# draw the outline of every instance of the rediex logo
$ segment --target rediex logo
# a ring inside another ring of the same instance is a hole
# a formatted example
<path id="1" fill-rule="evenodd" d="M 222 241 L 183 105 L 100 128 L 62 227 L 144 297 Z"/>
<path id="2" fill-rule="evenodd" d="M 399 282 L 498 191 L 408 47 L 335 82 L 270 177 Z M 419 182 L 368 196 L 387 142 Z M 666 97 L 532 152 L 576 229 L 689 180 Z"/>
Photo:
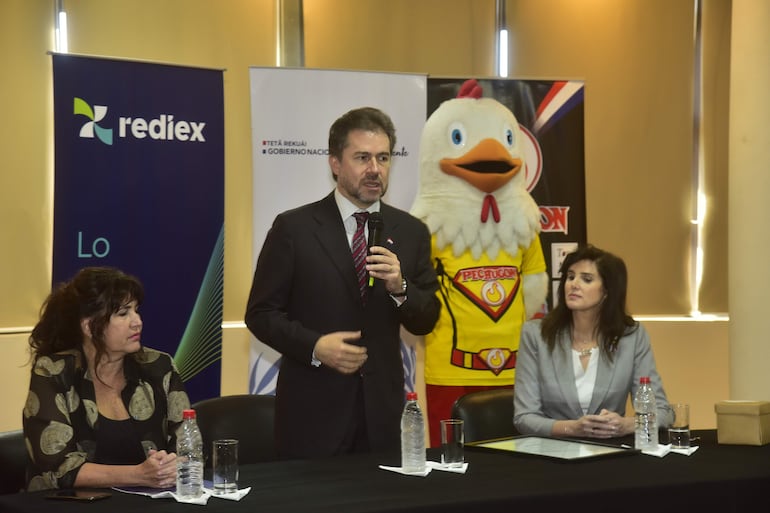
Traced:
<path id="1" fill-rule="evenodd" d="M 141 117 L 125 116 L 118 116 L 117 131 L 117 138 L 149 139 L 159 141 L 205 142 L 204 129 L 207 123 L 203 122 L 180 120 L 176 120 L 173 114 L 165 113 L 149 120 Z M 85 116 L 88 120 L 81 128 L 79 134 L 80 138 L 98 138 L 103 144 L 113 145 L 113 128 L 106 128 L 102 126 L 108 111 L 109 107 L 102 105 L 94 105 L 93 109 L 83 98 L 74 97 L 73 108 L 73 114 Z"/>

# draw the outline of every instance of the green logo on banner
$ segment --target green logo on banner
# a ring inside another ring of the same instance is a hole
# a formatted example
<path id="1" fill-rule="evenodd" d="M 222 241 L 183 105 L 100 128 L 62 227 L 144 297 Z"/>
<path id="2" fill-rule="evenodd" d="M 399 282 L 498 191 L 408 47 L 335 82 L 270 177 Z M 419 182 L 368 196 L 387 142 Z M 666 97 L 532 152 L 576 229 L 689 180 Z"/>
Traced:
<path id="1" fill-rule="evenodd" d="M 108 108 L 106 106 L 96 105 L 93 108 L 81 98 L 75 97 L 74 100 L 73 113 L 76 115 L 82 115 L 89 119 L 81 128 L 79 136 L 85 138 L 94 138 L 94 134 L 102 142 L 108 145 L 112 145 L 113 136 L 112 129 L 103 128 L 97 124 L 106 116 Z"/>

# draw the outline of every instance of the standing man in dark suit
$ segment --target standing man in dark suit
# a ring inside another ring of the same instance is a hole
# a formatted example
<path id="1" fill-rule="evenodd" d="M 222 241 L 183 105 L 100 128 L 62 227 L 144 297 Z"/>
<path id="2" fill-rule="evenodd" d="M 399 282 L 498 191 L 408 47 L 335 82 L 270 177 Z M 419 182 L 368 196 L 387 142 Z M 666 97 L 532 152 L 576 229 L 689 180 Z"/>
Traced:
<path id="1" fill-rule="evenodd" d="M 400 347 L 400 325 L 418 336 L 431 332 L 438 317 L 437 278 L 430 260 L 430 236 L 427 228 L 419 219 L 380 201 L 387 190 L 396 137 L 392 120 L 378 109 L 366 107 L 349 111 L 334 122 L 329 133 L 329 162 L 336 185 L 334 191 L 319 201 L 279 214 L 267 235 L 257 263 L 245 317 L 248 328 L 260 340 L 283 354 L 277 387 L 276 436 L 282 458 L 309 458 L 356 452 L 397 451 L 400 444 L 400 416 L 404 401 L 404 375 Z M 353 260 L 357 241 L 363 245 L 361 229 L 377 244 L 371 245 L 360 280 Z M 380 212 L 382 223 L 376 237 L 372 237 L 375 222 L 357 228 L 371 212 Z"/>

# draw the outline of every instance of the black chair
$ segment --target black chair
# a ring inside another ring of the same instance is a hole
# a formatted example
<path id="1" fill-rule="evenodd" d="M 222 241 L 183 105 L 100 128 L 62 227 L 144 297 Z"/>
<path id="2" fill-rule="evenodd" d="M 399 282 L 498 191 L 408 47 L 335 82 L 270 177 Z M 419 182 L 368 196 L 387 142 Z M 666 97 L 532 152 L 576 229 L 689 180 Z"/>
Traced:
<path id="1" fill-rule="evenodd" d="M 238 439 L 238 464 L 246 464 L 273 461 L 278 459 L 274 433 L 275 397 L 270 395 L 242 394 L 206 399 L 193 404 L 192 408 L 196 410 L 196 417 L 204 442 L 204 454 L 206 466 L 211 466 L 212 441 L 219 439 Z"/>
<path id="2" fill-rule="evenodd" d="M 7 494 L 16 493 L 23 490 L 26 486 L 26 469 L 28 456 L 26 446 L 23 430 L 14 430 L 0 433 L 0 467 L 2 474 L 2 479 L 0 479 L 0 494 Z"/>
<path id="3" fill-rule="evenodd" d="M 519 434 L 513 426 L 513 388 L 500 388 L 473 392 L 463 395 L 456 400 L 452 408 L 452 417 L 462 419 L 464 423 L 464 434 L 466 442 L 485 440 L 514 436 Z"/>

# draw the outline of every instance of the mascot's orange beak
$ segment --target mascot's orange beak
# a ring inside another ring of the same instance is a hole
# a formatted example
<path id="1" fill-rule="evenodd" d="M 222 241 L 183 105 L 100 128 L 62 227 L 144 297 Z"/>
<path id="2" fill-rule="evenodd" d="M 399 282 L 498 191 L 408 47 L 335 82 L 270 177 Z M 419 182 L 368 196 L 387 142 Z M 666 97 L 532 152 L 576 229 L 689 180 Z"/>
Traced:
<path id="1" fill-rule="evenodd" d="M 521 170 L 522 160 L 511 156 L 509 152 L 497 141 L 493 139 L 484 139 L 468 152 L 457 158 L 444 158 L 439 161 L 440 168 L 444 173 L 461 178 L 480 190 L 490 194 L 507 183 Z"/>

